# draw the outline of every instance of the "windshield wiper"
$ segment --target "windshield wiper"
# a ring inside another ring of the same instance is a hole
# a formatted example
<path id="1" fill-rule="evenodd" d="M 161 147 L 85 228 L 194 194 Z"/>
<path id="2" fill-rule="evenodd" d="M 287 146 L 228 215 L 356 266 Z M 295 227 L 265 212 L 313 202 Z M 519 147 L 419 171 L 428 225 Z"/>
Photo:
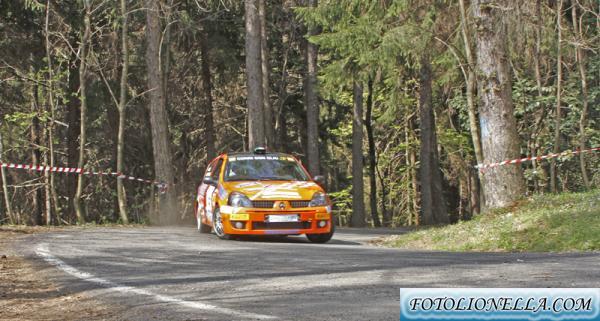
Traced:
<path id="1" fill-rule="evenodd" d="M 280 177 L 261 177 L 258 179 L 262 181 L 270 180 L 274 180 L 287 181 L 291 181 L 295 179 Z"/>
<path id="2" fill-rule="evenodd" d="M 239 177 L 229 177 L 224 180 L 227 181 L 252 181 L 257 180 L 256 178 L 252 177 L 245 176 L 241 176 Z"/>

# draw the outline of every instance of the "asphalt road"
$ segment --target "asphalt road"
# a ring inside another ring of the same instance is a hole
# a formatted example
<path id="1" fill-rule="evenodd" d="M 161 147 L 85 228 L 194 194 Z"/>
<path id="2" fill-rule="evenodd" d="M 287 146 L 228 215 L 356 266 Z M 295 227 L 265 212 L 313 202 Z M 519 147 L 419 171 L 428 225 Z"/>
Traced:
<path id="1" fill-rule="evenodd" d="M 252 238 L 235 241 L 222 241 L 211 235 L 200 234 L 192 227 L 165 227 L 161 228 L 106 228 L 75 230 L 33 235 L 16 246 L 27 256 L 36 261 L 40 271 L 70 290 L 84 293 L 109 303 L 113 302 L 125 307 L 118 314 L 123 320 L 244 320 L 263 319 L 286 320 L 399 320 L 399 287 L 600 287 L 600 253 L 462 253 L 422 252 L 377 248 L 363 243 L 388 231 L 339 230 L 329 244 L 310 244 L 302 237 L 260 239 Z"/>

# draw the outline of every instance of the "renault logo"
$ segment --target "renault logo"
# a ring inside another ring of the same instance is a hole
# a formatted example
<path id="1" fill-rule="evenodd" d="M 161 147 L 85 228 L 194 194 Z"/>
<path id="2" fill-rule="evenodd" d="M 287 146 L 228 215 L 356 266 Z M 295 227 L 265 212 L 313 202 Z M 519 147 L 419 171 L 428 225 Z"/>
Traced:
<path id="1" fill-rule="evenodd" d="M 284 202 L 280 202 L 279 205 L 279 209 L 283 209 L 282 210 L 286 208 L 286 206 Z"/>

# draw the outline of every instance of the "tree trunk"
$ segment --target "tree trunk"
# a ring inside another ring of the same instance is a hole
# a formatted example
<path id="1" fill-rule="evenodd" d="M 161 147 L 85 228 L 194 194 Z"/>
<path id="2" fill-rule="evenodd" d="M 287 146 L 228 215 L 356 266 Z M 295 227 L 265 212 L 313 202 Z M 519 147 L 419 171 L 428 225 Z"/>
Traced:
<path id="1" fill-rule="evenodd" d="M 364 187 L 363 174 L 363 105 L 363 87 L 359 82 L 355 81 L 354 84 L 353 95 L 354 99 L 353 110 L 352 137 L 352 210 L 351 225 L 354 227 L 365 227 Z"/>
<path id="2" fill-rule="evenodd" d="M 412 118 L 413 114 L 412 114 L 405 118 L 404 132 L 405 154 L 405 162 L 406 168 L 411 169 L 408 171 L 408 175 L 411 179 L 412 177 L 412 171 L 411 156 L 414 155 L 413 149 L 411 145 L 411 138 L 410 136 L 413 130 L 412 123 Z M 405 193 L 407 200 L 406 209 L 407 207 L 407 225 L 409 226 L 413 225 L 413 217 L 415 217 L 414 223 L 416 222 L 419 215 L 418 210 L 414 205 L 413 200 L 417 193 L 414 194 L 410 192 L 412 188 L 411 189 L 412 179 L 410 181 L 407 187 L 408 193 Z"/>
<path id="3" fill-rule="evenodd" d="M 423 220 L 422 223 L 426 225 L 439 224 L 445 224 L 449 223 L 449 218 L 447 213 L 445 201 L 442 192 L 442 179 L 437 151 L 437 143 L 435 119 L 432 101 L 432 75 L 429 57 L 425 54 L 421 60 L 421 64 L 419 82 L 419 104 L 421 143 L 420 154 L 420 169 L 421 193 L 421 208 Z"/>
<path id="4" fill-rule="evenodd" d="M 204 27 L 201 33 L 201 41 L 200 45 L 201 65 L 202 89 L 201 87 L 204 108 L 203 108 L 205 132 L 205 145 L 207 156 L 207 164 L 216 157 L 215 140 L 213 113 L 212 83 L 211 78 L 207 33 Z"/>
<path id="5" fill-rule="evenodd" d="M 278 150 L 282 151 L 286 151 L 287 134 L 285 120 L 285 111 L 286 101 L 289 96 L 287 90 L 288 80 L 288 64 L 290 52 L 294 43 L 291 39 L 292 31 L 290 26 L 295 21 L 291 21 L 288 19 L 276 19 L 279 20 L 278 30 L 280 31 L 281 36 L 279 40 L 282 52 L 280 71 L 280 81 L 278 85 L 278 102 L 275 106 L 274 110 L 275 126 L 275 145 Z M 281 7 L 281 15 L 284 16 L 288 15 L 290 9 L 286 6 Z"/>
<path id="6" fill-rule="evenodd" d="M 147 42 L 146 59 L 148 77 L 150 120 L 151 125 L 154 166 L 156 180 L 170 185 L 174 183 L 174 174 L 172 166 L 172 156 L 170 146 L 167 112 L 164 103 L 163 93 L 162 68 L 159 57 L 160 53 L 160 42 L 161 32 L 158 2 L 153 0 L 146 0 L 147 14 L 146 38 Z M 174 191 L 172 190 L 166 193 L 159 193 L 159 213 L 158 221 L 163 224 L 173 222 L 177 216 L 177 212 Z"/>
<path id="7" fill-rule="evenodd" d="M 264 112 L 265 137 L 266 147 L 271 150 L 274 149 L 275 144 L 274 121 L 272 104 L 270 98 L 270 72 L 269 55 L 268 36 L 266 10 L 265 0 L 259 0 L 259 17 L 260 23 L 261 63 L 262 85 L 263 108 Z"/>
<path id="8" fill-rule="evenodd" d="M 318 127 L 319 119 L 319 104 L 316 87 L 317 85 L 317 63 L 318 49 L 316 45 L 311 43 L 306 39 L 306 57 L 307 69 L 304 82 L 304 91 L 306 104 L 307 118 L 307 154 L 309 171 L 313 175 L 319 175 L 320 171 L 319 140 L 319 131 Z M 317 7 L 317 0 L 308 0 L 308 6 L 312 8 Z M 314 27 L 309 29 L 308 36 L 316 35 L 317 31 Z"/>
<path id="9" fill-rule="evenodd" d="M 375 227 L 381 227 L 381 220 L 380 222 L 377 206 L 377 194 L 376 171 L 376 156 L 374 136 L 372 122 L 373 96 L 373 81 L 369 79 L 368 85 L 367 108 L 366 112 L 365 123 L 367 134 L 369 150 L 368 152 L 369 162 L 369 174 L 370 194 L 370 198 L 369 198 L 371 215 Z"/>
<path id="10" fill-rule="evenodd" d="M 459 0 L 461 15 L 461 29 L 465 50 L 465 54 L 468 64 L 466 84 L 467 83 L 466 90 L 470 129 L 473 142 L 476 159 L 478 164 L 483 163 L 483 156 L 480 138 L 480 131 L 477 119 L 477 106 L 475 100 L 476 80 L 475 73 L 476 63 L 471 49 L 469 24 L 470 22 L 467 16 L 464 1 L 466 0 Z"/>
<path id="11" fill-rule="evenodd" d="M 488 163 L 498 162 L 519 157 L 519 138 L 516 127 L 516 120 L 513 113 L 514 109 L 511 93 L 511 76 L 509 71 L 506 44 L 506 27 L 501 15 L 501 10 L 488 0 L 474 0 L 474 13 L 477 23 L 477 73 L 480 77 L 478 91 L 480 95 L 480 124 L 484 161 Z M 519 164 L 496 167 L 486 170 L 482 180 L 482 185 L 486 207 L 493 208 L 508 206 L 525 194 L 525 188 L 523 174 Z"/>
<path id="12" fill-rule="evenodd" d="M 51 167 L 55 167 L 54 136 L 55 106 L 54 81 L 54 76 L 51 55 L 51 46 L 49 38 L 49 26 L 50 4 L 50 0 L 48 0 L 46 4 L 45 26 L 44 33 L 45 34 L 46 56 L 48 71 L 48 84 L 47 88 L 48 94 L 48 101 L 50 109 L 50 114 L 51 118 L 47 127 L 48 135 L 48 141 L 50 165 Z M 56 216 L 56 222 L 60 224 L 60 211 L 59 200 L 56 192 L 54 172 L 48 172 L 49 180 L 49 191 L 54 205 L 53 209 Z M 47 226 L 51 224 L 51 217 L 49 215 L 46 222 Z"/>
<path id="13" fill-rule="evenodd" d="M 390 227 L 392 224 L 392 219 L 390 214 L 386 206 L 386 203 L 388 192 L 386 188 L 386 183 L 384 179 L 384 177 L 378 167 L 376 167 L 379 179 L 381 186 L 380 194 L 381 204 L 381 211 L 383 220 L 382 225 L 385 227 Z"/>
<path id="14" fill-rule="evenodd" d="M 478 122 L 478 115 L 476 101 L 476 76 L 475 71 L 476 65 L 475 58 L 473 54 L 470 39 L 471 32 L 469 27 L 470 23 L 469 17 L 466 12 L 465 4 L 465 0 L 459 0 L 461 21 L 461 30 L 468 67 L 467 68 L 466 93 L 470 130 L 477 164 L 483 164 L 483 156 L 481 144 L 480 128 Z M 471 190 L 474 195 L 470 196 L 471 202 L 475 201 L 477 203 L 471 205 L 471 209 L 476 211 L 477 214 L 479 210 L 479 203 L 482 195 L 479 188 L 474 188 Z"/>
<path id="15" fill-rule="evenodd" d="M 259 0 L 245 0 L 245 23 L 246 37 L 245 41 L 246 59 L 247 95 L 248 119 L 248 145 L 250 150 L 260 146 L 265 146 L 265 136 L 264 111 L 262 79 L 261 40 L 260 21 L 258 12 L 259 6 Z"/>
<path id="16" fill-rule="evenodd" d="M 414 225 L 420 225 L 421 222 L 419 212 L 420 214 L 419 184 L 417 170 L 417 164 L 416 153 L 415 149 L 409 144 L 415 139 L 414 134 L 414 122 L 412 114 L 407 120 L 407 135 L 406 139 L 408 151 L 408 162 L 410 170 L 411 186 L 411 192 L 412 207 L 414 212 L 409 215 L 415 215 Z"/>
<path id="17" fill-rule="evenodd" d="M 280 140 L 279 148 L 280 148 L 282 152 L 286 152 L 290 149 L 289 146 L 290 139 L 288 135 L 287 112 L 282 104 L 281 108 L 278 113 L 278 124 L 280 125 L 279 129 L 279 134 L 278 136 Z"/>
<path id="18" fill-rule="evenodd" d="M 79 88 L 79 65 L 77 62 L 77 55 L 73 52 L 70 57 L 69 66 L 68 84 L 71 97 L 66 104 L 68 129 L 67 127 L 67 163 L 69 168 L 77 167 L 78 155 L 78 139 L 80 132 L 80 108 L 81 104 L 77 92 Z M 66 192 L 68 199 L 67 213 L 66 218 L 68 222 L 73 222 L 75 218 L 74 199 L 77 187 L 77 175 L 66 175 Z M 76 37 L 73 32 L 70 38 L 75 41 Z"/>
<path id="19" fill-rule="evenodd" d="M 535 157 L 537 154 L 537 124 L 541 122 L 545 113 L 545 107 L 541 102 L 543 96 L 542 89 L 542 80 L 540 63 L 542 34 L 541 0 L 536 0 L 535 7 L 536 22 L 534 64 L 536 83 L 536 88 L 538 99 L 540 102 L 540 115 L 536 120 L 531 136 L 531 156 Z M 535 174 L 534 179 L 534 185 L 536 192 L 539 191 L 539 182 Z M 532 167 L 535 173 L 537 171 L 537 161 L 534 157 L 532 161 Z"/>
<path id="20" fill-rule="evenodd" d="M 40 149 L 41 143 L 41 133 L 39 117 L 38 85 L 34 85 L 31 92 L 32 104 L 31 103 L 32 123 L 30 128 L 31 154 L 31 162 L 33 166 L 38 166 L 41 158 L 41 153 Z M 30 215 L 30 223 L 34 225 L 41 225 L 43 218 L 43 209 L 42 205 L 43 201 L 41 190 L 40 188 L 35 188 L 32 194 L 33 198 L 32 200 L 33 208 L 32 215 Z M 17 223 L 22 224 L 24 223 L 19 216 L 18 212 L 16 212 L 17 218 Z"/>
<path id="21" fill-rule="evenodd" d="M 8 191 L 8 184 L 6 178 L 6 172 L 5 167 L 0 167 L 0 173 L 2 182 L 2 186 L 6 211 L 6 216 L 11 225 L 16 223 L 13 215 L 9 192 Z M 1 131 L 0 134 L 0 163 L 4 162 L 3 145 Z"/>
<path id="22" fill-rule="evenodd" d="M 307 149 L 307 122 L 305 117 L 301 117 L 298 113 L 292 113 L 292 114 L 295 119 L 295 123 L 297 130 L 297 143 L 300 147 L 294 149 L 297 150 L 306 151 Z M 306 155 L 303 155 L 302 159 L 302 162 L 306 163 Z"/>
<path id="23" fill-rule="evenodd" d="M 80 93 L 80 138 L 78 163 L 77 167 L 83 171 L 85 156 L 86 132 L 87 98 L 86 88 L 87 66 L 87 48 L 91 30 L 91 8 L 88 0 L 84 0 L 84 7 L 85 12 L 84 21 L 84 31 L 82 36 L 79 55 L 80 61 L 79 71 Z M 78 176 L 76 192 L 73 201 L 77 220 L 79 224 L 85 223 L 85 214 L 81 202 L 81 197 L 83 192 L 84 176 L 81 172 Z"/>
<path id="24" fill-rule="evenodd" d="M 553 153 L 559 153 L 561 148 L 560 144 L 561 140 L 560 130 L 562 113 L 561 107 L 562 93 L 562 49 L 561 51 L 562 43 L 562 12 L 563 0 L 559 0 L 556 14 L 557 36 L 557 71 L 556 94 L 555 124 Z M 550 167 L 551 191 L 554 193 L 558 192 L 556 158 L 552 158 Z"/>
<path id="25" fill-rule="evenodd" d="M 45 216 L 43 222 L 44 224 L 49 225 L 51 224 L 52 216 L 52 206 L 50 186 L 50 180 L 49 171 L 44 171 L 43 176 L 44 174 L 44 181 L 45 203 Z M 43 155 L 43 166 L 48 166 L 48 152 L 46 151 Z M 48 135 L 45 135 L 47 140 L 49 139 Z"/>
<path id="26" fill-rule="evenodd" d="M 118 109 L 119 116 L 119 120 L 117 142 L 117 173 L 123 173 L 123 157 L 125 140 L 124 138 L 127 96 L 128 69 L 129 61 L 128 38 L 128 25 L 127 0 L 121 0 L 122 32 L 122 65 L 120 85 L 120 93 Z M 117 194 L 120 219 L 124 224 L 128 224 L 129 220 L 127 210 L 127 200 L 122 177 L 117 177 Z"/>
<path id="27" fill-rule="evenodd" d="M 173 4 L 173 0 L 160 0 L 159 10 L 163 9 L 165 24 L 164 30 L 162 31 L 159 46 L 159 61 L 161 68 L 161 75 L 163 95 L 162 94 L 163 106 L 168 106 L 169 102 L 169 87 L 168 89 L 169 82 L 170 62 L 171 52 L 170 48 L 171 36 L 171 17 Z"/>
<path id="28" fill-rule="evenodd" d="M 579 142 L 579 148 L 583 151 L 586 147 L 586 136 L 585 129 L 587 125 L 588 103 L 588 99 L 587 76 L 585 62 L 585 54 L 581 45 L 584 40 L 583 30 L 581 25 L 579 25 L 577 17 L 577 6 L 572 5 L 572 22 L 573 20 L 574 33 L 578 35 L 578 43 L 576 49 L 576 59 L 580 76 L 582 95 L 582 109 L 579 121 L 579 129 L 580 133 Z M 590 180 L 586 168 L 585 153 L 580 153 L 579 156 L 582 179 L 586 188 L 589 189 L 591 186 Z"/>
<path id="29" fill-rule="evenodd" d="M 469 211 L 469 219 L 473 217 L 474 214 L 480 213 L 480 199 L 481 192 L 479 184 L 480 184 L 480 180 L 478 179 L 478 175 L 475 169 L 471 169 L 468 174 L 470 195 L 469 206 L 470 206 Z"/>

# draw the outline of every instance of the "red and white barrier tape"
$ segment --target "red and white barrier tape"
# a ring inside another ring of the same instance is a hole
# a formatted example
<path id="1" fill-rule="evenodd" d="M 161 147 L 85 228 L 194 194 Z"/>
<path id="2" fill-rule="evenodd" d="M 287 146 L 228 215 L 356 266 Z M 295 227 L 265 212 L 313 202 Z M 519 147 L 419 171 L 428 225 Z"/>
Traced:
<path id="1" fill-rule="evenodd" d="M 32 165 L 5 163 L 0 162 L 0 167 L 4 168 L 30 170 L 31 171 L 48 172 L 69 173 L 87 175 L 112 176 L 122 179 L 141 182 L 148 184 L 156 185 L 162 193 L 166 190 L 169 185 L 165 183 L 126 175 L 122 173 L 116 172 L 107 172 L 87 171 L 81 168 L 53 167 L 50 166 Z"/>
<path id="2" fill-rule="evenodd" d="M 582 150 L 579 149 L 575 150 L 569 150 L 559 153 L 551 153 L 546 155 L 533 157 L 532 156 L 524 158 L 509 160 L 502 161 L 502 162 L 486 164 L 479 164 L 475 166 L 477 169 L 482 170 L 492 168 L 509 164 L 518 164 L 526 161 L 537 160 L 541 160 L 554 158 L 562 156 L 572 155 L 582 153 L 590 153 L 596 151 L 600 151 L 600 147 L 591 148 Z"/>

